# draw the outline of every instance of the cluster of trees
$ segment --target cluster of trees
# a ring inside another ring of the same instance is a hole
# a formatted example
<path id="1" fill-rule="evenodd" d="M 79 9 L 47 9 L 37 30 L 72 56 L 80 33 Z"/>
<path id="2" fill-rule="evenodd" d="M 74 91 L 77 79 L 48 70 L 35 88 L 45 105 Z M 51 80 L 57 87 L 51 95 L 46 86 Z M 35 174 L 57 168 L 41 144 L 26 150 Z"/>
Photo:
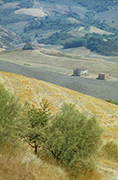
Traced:
<path id="1" fill-rule="evenodd" d="M 31 17 L 30 15 L 24 15 L 26 14 L 19 15 L 21 14 L 15 14 L 13 10 L 11 9 L 1 9 L 0 14 L 0 24 L 4 26 L 5 26 L 11 23 L 16 23 L 22 21 L 29 21 Z"/>
<path id="2" fill-rule="evenodd" d="M 89 30 L 89 26 L 94 26 L 103 30 L 111 32 L 117 35 L 118 33 L 118 32 L 117 28 L 111 26 L 104 21 L 97 19 L 96 13 L 102 12 L 111 9 L 115 9 L 118 5 L 118 1 L 105 0 L 101 0 L 99 1 L 95 0 L 91 2 L 90 0 L 77 0 L 74 2 L 75 0 L 71 0 L 70 5 L 73 4 L 78 4 L 87 8 L 88 10 L 85 14 L 84 18 L 79 15 L 78 12 L 69 11 L 68 13 L 62 15 L 57 13 L 56 11 L 54 15 L 44 17 L 42 18 L 33 17 L 30 15 L 22 14 L 15 14 L 15 10 L 17 10 L 18 6 L 21 8 L 29 8 L 33 6 L 33 0 L 27 0 L 23 1 L 19 0 L 5 0 L 4 3 L 11 2 L 19 2 L 19 4 L 16 8 L 17 9 L 1 9 L 0 14 L 0 25 L 5 26 L 20 35 L 21 39 L 19 40 L 21 41 L 13 42 L 18 44 L 18 43 L 37 40 L 38 38 L 38 42 L 41 43 L 49 44 L 62 45 L 64 44 L 64 48 L 68 48 L 75 47 L 84 46 L 91 50 L 104 55 L 117 55 L 118 47 L 116 40 L 113 38 L 108 39 L 103 37 L 99 37 L 94 34 L 92 39 L 88 37 L 84 37 L 79 39 L 71 39 L 73 38 L 68 32 L 73 29 L 75 28 L 79 28 L 79 26 L 83 26 L 86 31 Z M 60 31 L 60 33 L 58 32 L 53 34 L 49 37 L 43 38 L 41 38 L 44 31 L 49 31 L 47 30 Z M 21 30 L 14 28 L 17 22 L 24 22 L 21 24 L 24 24 Z M 81 23 L 72 22 L 69 20 L 69 16 L 77 20 Z M 58 2 L 59 1 L 53 0 L 53 3 L 62 3 L 63 5 L 63 1 Z M 52 4 L 52 1 L 47 2 Z M 67 40 L 68 38 L 68 42 L 66 42 Z M 107 41 L 105 40 L 103 39 L 107 39 Z M 90 36 L 92 35 L 91 33 Z"/>
<path id="3" fill-rule="evenodd" d="M 47 30 L 51 29 L 56 30 L 66 31 L 68 29 L 72 27 L 72 23 L 68 20 L 62 17 L 63 18 L 59 17 L 60 18 L 54 17 L 48 17 L 47 15 L 47 17 L 40 19 L 42 20 L 33 18 L 25 25 L 24 30 L 25 33 L 30 31 L 40 29 Z"/>
<path id="4" fill-rule="evenodd" d="M 118 55 L 118 41 L 117 36 L 112 36 L 114 35 L 108 36 L 104 35 L 102 36 L 98 34 L 94 33 L 90 34 L 86 34 L 84 37 L 73 39 L 69 41 L 65 42 L 64 47 L 65 48 L 71 48 L 80 47 L 84 46 L 94 52 L 101 53 L 99 54 L 106 55 Z"/>
<path id="5" fill-rule="evenodd" d="M 94 26 L 100 29 L 110 32 L 117 33 L 118 32 L 117 28 L 113 27 L 108 24 L 107 24 L 105 20 L 102 21 L 96 18 L 96 13 L 93 9 L 92 11 L 87 11 L 85 15 L 85 17 L 82 22 L 83 22 L 82 25 L 87 26 Z"/>
<path id="6" fill-rule="evenodd" d="M 56 45 L 63 44 L 64 41 L 68 41 L 67 40 L 72 38 L 73 36 L 70 34 L 63 32 L 57 32 L 55 33 L 54 33 L 48 38 L 41 39 L 37 40 L 38 43 L 42 43 Z"/>
<path id="7" fill-rule="evenodd" d="M 61 109 L 56 115 L 51 115 L 48 102 L 45 100 L 42 101 L 39 108 L 38 108 L 33 105 L 27 103 L 23 105 L 20 104 L 17 98 L 7 92 L 1 84 L 0 87 L 0 141 L 7 141 L 5 142 L 19 140 L 20 138 L 28 142 L 30 146 L 34 148 L 35 153 L 37 154 L 38 148 L 42 148 L 44 152 L 45 150 L 51 153 L 54 157 L 62 163 L 70 167 L 87 169 L 94 169 L 96 163 L 96 159 L 98 152 L 98 150 L 101 144 L 101 138 L 103 130 L 100 126 L 95 117 L 89 118 L 75 109 L 74 105 L 64 104 Z"/>
<path id="8" fill-rule="evenodd" d="M 118 105 L 118 101 L 108 100 L 106 100 L 107 102 Z"/>

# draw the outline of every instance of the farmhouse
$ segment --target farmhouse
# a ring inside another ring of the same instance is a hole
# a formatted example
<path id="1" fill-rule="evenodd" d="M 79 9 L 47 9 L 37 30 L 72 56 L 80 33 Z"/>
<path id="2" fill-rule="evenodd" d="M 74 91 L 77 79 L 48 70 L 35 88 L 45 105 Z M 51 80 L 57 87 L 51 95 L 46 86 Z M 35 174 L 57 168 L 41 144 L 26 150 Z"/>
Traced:
<path id="1" fill-rule="evenodd" d="M 86 68 L 81 67 L 83 68 L 78 68 L 73 70 L 73 76 L 84 76 L 88 74 L 88 69 Z"/>
<path id="2" fill-rule="evenodd" d="M 97 79 L 103 80 L 107 80 L 109 78 L 109 74 L 107 73 L 101 73 L 99 74 Z"/>

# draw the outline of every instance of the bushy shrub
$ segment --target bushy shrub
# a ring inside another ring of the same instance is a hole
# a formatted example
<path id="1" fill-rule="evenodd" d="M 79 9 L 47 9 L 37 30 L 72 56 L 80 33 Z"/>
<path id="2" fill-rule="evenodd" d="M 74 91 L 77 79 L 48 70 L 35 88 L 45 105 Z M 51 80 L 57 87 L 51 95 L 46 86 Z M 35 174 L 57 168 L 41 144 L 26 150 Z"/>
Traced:
<path id="1" fill-rule="evenodd" d="M 56 114 L 52 121 L 47 134 L 47 139 L 46 143 L 47 147 L 51 152 L 54 156 L 57 159 L 63 163 L 68 165 L 72 167 L 74 167 L 86 169 L 92 169 L 95 167 L 96 161 L 96 157 L 98 149 L 101 143 L 102 128 L 99 125 L 95 117 L 89 118 L 88 118 L 83 114 L 82 114 L 71 105 L 64 104 L 62 107 L 60 112 Z"/>
<path id="2" fill-rule="evenodd" d="M 27 126 L 28 125 L 26 116 L 24 116 L 25 105 L 23 108 L 19 101 L 20 100 L 13 95 L 9 95 L 11 94 L 0 84 L 0 141 L 10 140 L 11 141 L 15 139 L 25 135 L 25 130 Z"/>
<path id="3" fill-rule="evenodd" d="M 104 155 L 108 158 L 113 160 L 118 161 L 118 146 L 114 141 L 110 141 L 108 142 L 103 146 L 102 150 Z"/>
<path id="4" fill-rule="evenodd" d="M 30 146 L 34 148 L 35 152 L 36 155 L 37 153 L 38 147 L 41 147 L 42 144 L 45 140 L 46 133 L 47 127 L 46 129 L 47 125 L 47 124 L 50 118 L 50 114 L 49 110 L 50 112 L 48 101 L 44 100 L 42 100 L 41 104 L 40 102 L 40 107 L 38 108 L 33 105 L 28 104 L 27 115 L 28 115 L 29 125 L 28 132 L 26 136 L 26 140 L 29 144 Z"/>
<path id="5" fill-rule="evenodd" d="M 106 100 L 107 102 L 118 105 L 118 101 Z"/>

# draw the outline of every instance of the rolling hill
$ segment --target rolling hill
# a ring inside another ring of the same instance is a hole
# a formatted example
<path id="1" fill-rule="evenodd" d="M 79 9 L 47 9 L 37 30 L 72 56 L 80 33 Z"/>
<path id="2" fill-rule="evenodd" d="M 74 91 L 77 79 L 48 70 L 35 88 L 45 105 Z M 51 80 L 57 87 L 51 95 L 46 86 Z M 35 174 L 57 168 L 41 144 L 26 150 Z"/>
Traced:
<path id="1" fill-rule="evenodd" d="M 72 103 L 76 104 L 76 108 L 79 109 L 80 112 L 84 112 L 91 116 L 95 115 L 98 120 L 103 128 L 104 128 L 104 134 L 103 139 L 104 143 L 111 140 L 117 143 L 118 141 L 118 109 L 117 105 L 112 104 L 99 99 L 76 92 L 53 84 L 38 80 L 32 78 L 28 78 L 23 76 L 5 72 L 0 72 L 0 83 L 4 84 L 5 88 L 11 93 L 21 98 L 21 102 L 23 103 L 26 101 L 30 101 L 28 102 L 32 103 L 38 107 L 40 102 L 43 98 L 48 99 L 52 113 L 56 113 L 60 108 L 63 103 L 63 102 Z M 118 166 L 117 162 L 108 159 L 103 156 L 103 157 L 100 158 L 99 165 L 97 169 L 98 172 L 102 175 L 102 179 L 106 179 L 110 180 L 114 178 L 117 179 L 118 177 Z"/>
<path id="2" fill-rule="evenodd" d="M 88 49 L 93 52 L 104 55 L 111 56 L 117 56 L 118 45 L 117 30 L 118 32 L 117 25 L 117 16 L 118 2 L 109 0 L 105 3 L 103 0 L 99 2 L 95 0 L 95 3 L 91 1 L 73 0 L 69 1 L 59 1 L 55 0 L 51 1 L 46 1 L 44 2 L 40 0 L 35 1 L 29 0 L 25 0 L 24 2 L 20 1 L 12 0 L 13 1 L 7 0 L 1 2 L 0 7 L 0 25 L 5 29 L 7 29 L 13 32 L 19 36 L 19 38 L 14 38 L 12 41 L 5 36 L 0 41 L 6 49 L 13 47 L 15 48 L 19 46 L 23 46 L 23 43 L 30 42 L 38 41 L 43 47 L 47 44 L 55 45 L 55 48 L 60 45 L 65 48 L 65 43 L 70 42 L 74 39 L 80 38 L 77 41 L 84 40 L 84 44 L 80 45 L 87 48 L 84 52 L 86 53 Z M 93 40 L 86 37 L 94 37 L 92 44 L 88 42 Z M 97 37 L 97 41 L 95 44 L 93 43 L 96 39 Z M 4 33 L 1 28 L 2 35 Z M 7 41 L 7 48 L 5 45 Z M 86 39 L 88 41 L 85 43 Z M 71 45 L 71 50 L 73 47 Z M 62 47 L 60 50 L 62 51 Z"/>
<path id="3" fill-rule="evenodd" d="M 106 102 L 106 100 L 118 100 L 118 0 L 113 1 L 109 0 L 94 1 L 88 0 L 28 0 L 5 0 L 0 2 L 0 83 L 12 94 L 20 98 L 21 103 L 29 102 L 39 107 L 42 99 L 48 100 L 52 114 L 58 112 L 64 102 L 75 104 L 75 106 L 80 112 L 84 113 L 90 117 L 95 115 L 101 126 L 104 130 L 103 139 L 103 143 L 99 152 L 99 162 L 97 168 L 94 172 L 88 172 L 88 176 L 75 178 L 78 180 L 118 180 L 118 106 L 114 104 Z M 21 146 L 15 151 L 11 152 L 13 147 L 3 147 L 6 150 L 0 151 L 0 180 L 48 180 L 76 180 L 71 178 L 68 171 L 62 166 L 56 162 L 51 162 L 40 157 L 36 157 L 33 153 L 32 149 L 25 143 L 21 141 Z M 88 75 L 84 77 L 77 77 L 73 76 L 73 69 L 84 67 L 88 69 Z M 109 73 L 109 79 L 101 81 L 97 79 L 99 73 Z M 28 42 L 32 42 L 34 50 L 23 50 L 23 45 Z M 71 46 L 66 48 L 65 44 L 69 42 Z M 104 149 L 107 142 L 108 144 L 108 150 Z"/>

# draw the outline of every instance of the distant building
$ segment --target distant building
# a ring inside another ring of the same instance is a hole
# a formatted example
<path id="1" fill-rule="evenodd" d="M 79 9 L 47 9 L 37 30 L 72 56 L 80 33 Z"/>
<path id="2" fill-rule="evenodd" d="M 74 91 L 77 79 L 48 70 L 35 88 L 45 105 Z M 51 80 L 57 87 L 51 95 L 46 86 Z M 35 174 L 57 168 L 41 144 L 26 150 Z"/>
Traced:
<path id="1" fill-rule="evenodd" d="M 86 68 L 76 68 L 78 69 L 74 69 L 73 72 L 73 76 L 84 76 L 88 74 L 88 69 Z"/>
<path id="2" fill-rule="evenodd" d="M 33 50 L 34 48 L 31 42 L 27 42 L 27 44 L 26 42 L 23 48 L 23 50 Z"/>
<path id="3" fill-rule="evenodd" d="M 107 73 L 101 73 L 99 74 L 97 79 L 104 80 L 110 79 L 109 78 L 109 74 Z"/>

